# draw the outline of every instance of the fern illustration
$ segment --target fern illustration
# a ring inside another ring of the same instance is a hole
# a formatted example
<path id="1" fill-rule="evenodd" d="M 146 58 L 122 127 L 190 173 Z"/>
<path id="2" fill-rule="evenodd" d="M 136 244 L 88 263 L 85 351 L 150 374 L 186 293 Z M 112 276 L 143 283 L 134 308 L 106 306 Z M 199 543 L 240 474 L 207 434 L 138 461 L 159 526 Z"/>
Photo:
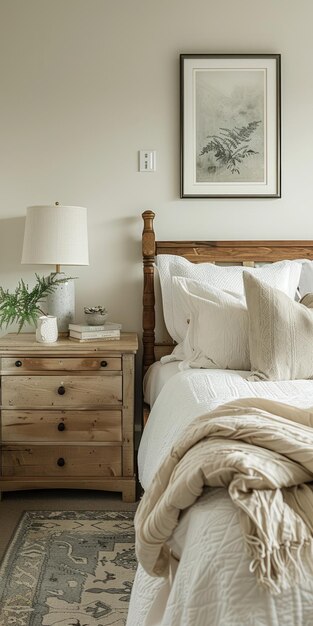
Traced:
<path id="1" fill-rule="evenodd" d="M 246 126 L 240 128 L 236 127 L 232 129 L 221 127 L 219 129 L 219 134 L 215 135 L 208 135 L 209 142 L 201 149 L 200 157 L 212 151 L 216 159 L 220 164 L 230 170 L 232 174 L 240 174 L 240 165 L 243 160 L 253 155 L 259 153 L 249 147 L 252 135 L 262 121 L 252 121 Z"/>

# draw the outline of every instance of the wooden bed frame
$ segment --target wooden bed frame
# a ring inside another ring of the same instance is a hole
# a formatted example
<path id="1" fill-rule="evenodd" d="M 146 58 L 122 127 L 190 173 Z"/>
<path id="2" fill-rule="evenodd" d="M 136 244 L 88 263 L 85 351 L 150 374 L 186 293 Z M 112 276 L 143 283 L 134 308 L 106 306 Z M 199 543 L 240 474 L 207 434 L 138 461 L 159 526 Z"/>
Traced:
<path id="1" fill-rule="evenodd" d="M 155 212 L 147 210 L 142 215 L 144 223 L 142 238 L 143 270 L 144 274 L 143 291 L 143 373 L 155 361 L 165 354 L 169 353 L 173 348 L 174 343 L 155 343 L 155 304 L 154 281 L 154 269 L 155 257 L 159 254 L 172 254 L 181 256 L 195 263 L 207 262 L 216 263 L 228 263 L 241 264 L 245 266 L 252 266 L 256 263 L 267 262 L 274 262 L 287 259 L 293 260 L 306 258 L 313 261 L 313 241 L 300 240 L 260 241 L 162 241 L 156 240 L 153 224 Z"/>

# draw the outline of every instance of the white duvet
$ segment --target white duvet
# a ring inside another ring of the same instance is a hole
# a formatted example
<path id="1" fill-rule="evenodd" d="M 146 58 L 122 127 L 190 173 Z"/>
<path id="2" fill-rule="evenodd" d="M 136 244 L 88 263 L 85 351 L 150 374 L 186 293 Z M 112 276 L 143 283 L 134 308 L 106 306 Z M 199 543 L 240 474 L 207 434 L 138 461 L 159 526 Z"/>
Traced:
<path id="1" fill-rule="evenodd" d="M 253 574 L 249 570 L 249 560 L 245 552 L 236 510 L 225 489 L 211 489 L 182 516 L 171 541 L 172 550 L 181 559 L 172 582 L 149 577 L 139 565 L 131 598 L 127 626 L 313 626 L 313 586 L 308 583 L 275 597 L 259 588 Z M 313 406 L 313 381 L 263 382 L 247 382 L 245 373 L 216 370 L 187 370 L 175 374 L 165 383 L 154 404 L 140 444 L 138 461 L 140 482 L 146 490 L 155 472 L 180 432 L 193 418 L 235 398 L 250 397 L 264 397 L 304 408 Z"/>

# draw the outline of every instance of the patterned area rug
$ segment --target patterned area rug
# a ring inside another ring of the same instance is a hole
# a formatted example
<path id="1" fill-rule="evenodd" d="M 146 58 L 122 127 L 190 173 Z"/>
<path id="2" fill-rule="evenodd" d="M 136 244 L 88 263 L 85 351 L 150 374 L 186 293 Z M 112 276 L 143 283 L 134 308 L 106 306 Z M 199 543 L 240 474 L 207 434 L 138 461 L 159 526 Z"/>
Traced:
<path id="1" fill-rule="evenodd" d="M 136 567 L 134 544 L 133 512 L 126 511 L 54 512 L 33 511 L 24 513 L 1 565 L 0 572 L 0 626 L 124 626 L 127 616 L 128 604 Z"/>

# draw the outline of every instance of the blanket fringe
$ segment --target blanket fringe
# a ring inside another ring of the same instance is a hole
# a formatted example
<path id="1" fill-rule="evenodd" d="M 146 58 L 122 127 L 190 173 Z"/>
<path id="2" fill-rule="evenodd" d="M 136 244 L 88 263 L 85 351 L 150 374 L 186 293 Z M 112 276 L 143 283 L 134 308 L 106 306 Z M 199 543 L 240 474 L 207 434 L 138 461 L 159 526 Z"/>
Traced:
<path id="1" fill-rule="evenodd" d="M 249 568 L 250 572 L 255 574 L 258 583 L 264 588 L 274 595 L 278 595 L 284 590 L 298 583 L 305 582 L 308 576 L 313 574 L 313 540 L 305 540 L 299 544 L 290 544 L 290 542 L 268 550 L 264 544 L 259 538 L 249 535 L 244 538 L 247 545 L 248 553 L 252 558 Z"/>

